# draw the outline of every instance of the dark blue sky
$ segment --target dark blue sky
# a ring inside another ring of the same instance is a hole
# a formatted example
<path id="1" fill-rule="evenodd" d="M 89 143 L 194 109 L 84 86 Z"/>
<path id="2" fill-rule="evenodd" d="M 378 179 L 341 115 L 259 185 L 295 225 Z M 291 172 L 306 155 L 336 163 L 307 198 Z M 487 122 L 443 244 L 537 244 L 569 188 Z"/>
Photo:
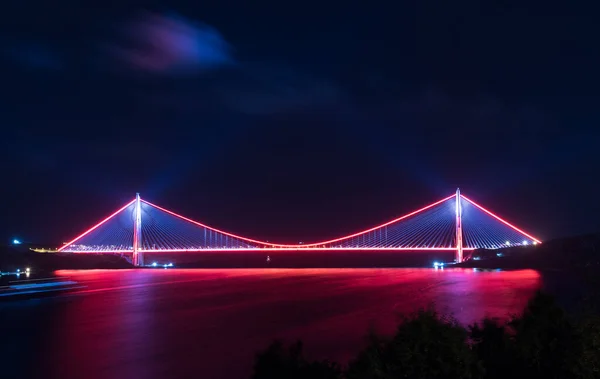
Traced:
<path id="1" fill-rule="evenodd" d="M 0 234 L 5 239 L 15 236 L 32 241 L 61 242 L 131 199 L 137 190 L 148 200 L 220 228 L 251 237 L 288 242 L 318 240 L 352 232 L 402 214 L 452 193 L 458 185 L 467 195 L 534 234 L 547 238 L 600 230 L 600 179 L 600 135 L 598 23 L 592 17 L 598 9 L 552 8 L 550 4 L 523 1 L 513 8 L 488 2 L 330 2 L 223 1 L 116 2 L 10 1 L 0 11 L 0 166 L 2 170 Z"/>

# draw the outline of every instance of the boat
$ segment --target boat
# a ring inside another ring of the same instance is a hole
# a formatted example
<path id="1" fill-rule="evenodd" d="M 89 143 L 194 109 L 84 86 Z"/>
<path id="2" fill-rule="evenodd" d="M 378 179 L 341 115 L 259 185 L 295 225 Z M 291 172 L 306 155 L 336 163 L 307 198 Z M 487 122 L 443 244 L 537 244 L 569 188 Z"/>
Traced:
<path id="1" fill-rule="evenodd" d="M 41 278 L 43 279 L 20 280 L 10 281 L 6 286 L 0 286 L 0 300 L 14 300 L 31 299 L 49 296 L 53 296 L 73 291 L 73 290 L 85 288 L 85 286 L 81 285 L 77 282 L 72 280 L 59 278 Z"/>

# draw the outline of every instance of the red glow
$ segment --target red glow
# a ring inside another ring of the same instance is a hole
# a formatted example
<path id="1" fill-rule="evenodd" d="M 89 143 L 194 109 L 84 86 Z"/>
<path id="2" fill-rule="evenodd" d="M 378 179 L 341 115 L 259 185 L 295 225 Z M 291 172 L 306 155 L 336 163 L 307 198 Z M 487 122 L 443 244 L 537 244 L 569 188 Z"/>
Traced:
<path id="1" fill-rule="evenodd" d="M 541 243 L 541 241 L 513 225 L 498 216 L 484 208 L 468 198 L 463 195 L 461 195 L 461 197 L 478 208 L 499 221 L 510 227 L 516 231 L 533 240 L 533 241 L 537 243 Z"/>
<path id="2" fill-rule="evenodd" d="M 71 241 L 65 244 L 56 251 L 60 252 L 68 246 L 72 244 L 99 227 L 112 218 L 132 204 L 135 200 L 134 198 L 133 200 L 128 203 L 118 210 L 100 222 L 77 237 Z"/>

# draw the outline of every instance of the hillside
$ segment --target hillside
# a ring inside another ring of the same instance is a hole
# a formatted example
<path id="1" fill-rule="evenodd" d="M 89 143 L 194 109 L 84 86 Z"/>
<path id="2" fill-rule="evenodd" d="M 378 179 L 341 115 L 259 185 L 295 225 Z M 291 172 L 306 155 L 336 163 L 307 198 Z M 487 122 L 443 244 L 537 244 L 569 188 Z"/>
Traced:
<path id="1" fill-rule="evenodd" d="M 26 248 L 9 246 L 2 246 L 0 249 L 0 271 L 4 272 L 29 267 L 37 272 L 44 272 L 62 269 L 108 269 L 131 268 L 131 264 L 122 257 L 113 255 L 88 255 L 64 253 L 39 253 L 33 252 Z"/>
<path id="2" fill-rule="evenodd" d="M 527 246 L 511 247 L 495 250 L 477 250 L 472 253 L 469 260 L 458 266 L 465 267 L 517 269 L 521 268 L 544 269 L 565 269 L 591 267 L 600 265 L 600 234 L 591 234 L 589 235 L 577 236 L 552 240 L 536 246 Z"/>

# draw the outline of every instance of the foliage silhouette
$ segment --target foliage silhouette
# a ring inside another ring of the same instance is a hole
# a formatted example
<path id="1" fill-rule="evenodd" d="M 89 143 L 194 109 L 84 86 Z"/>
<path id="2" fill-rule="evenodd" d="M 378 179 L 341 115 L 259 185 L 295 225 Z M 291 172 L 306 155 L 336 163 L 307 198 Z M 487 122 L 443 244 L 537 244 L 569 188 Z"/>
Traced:
<path id="1" fill-rule="evenodd" d="M 600 378 L 600 315 L 588 315 L 578 324 L 578 332 L 581 337 L 582 347 L 582 353 L 579 359 L 577 369 L 578 369 L 577 376 L 581 378 Z"/>
<path id="2" fill-rule="evenodd" d="M 514 333 L 513 341 L 516 352 L 514 363 L 521 375 L 550 378 L 561 378 L 573 377 L 578 369 L 578 357 L 584 352 L 580 337 L 575 328 L 560 307 L 556 304 L 551 296 L 538 292 L 530 301 L 524 311 L 522 316 L 514 318 L 508 324 Z"/>
<path id="3" fill-rule="evenodd" d="M 410 316 L 404 317 L 393 336 L 384 337 L 371 333 L 366 347 L 342 371 L 339 365 L 328 361 L 309 362 L 304 359 L 302 353 L 302 345 L 299 341 L 286 349 L 278 340 L 257 357 L 253 379 L 306 379 L 310 378 L 319 379 L 390 379 L 394 378 L 417 379 L 495 379 L 517 377 L 537 377 L 551 379 L 585 379 L 600 378 L 600 316 L 592 313 L 575 324 L 555 302 L 551 296 L 538 292 L 526 306 L 521 316 L 515 317 L 504 323 L 491 319 L 484 319 L 480 323 L 465 328 L 457 323 L 455 319 L 440 315 L 432 308 L 421 310 Z"/>
<path id="4" fill-rule="evenodd" d="M 515 374 L 517 369 L 512 365 L 506 362 L 514 362 L 516 352 L 510 336 L 507 332 L 505 325 L 496 320 L 487 318 L 480 323 L 469 327 L 470 331 L 471 346 L 477 360 L 483 365 L 485 372 L 484 378 L 495 379 L 503 379 Z"/>
<path id="5" fill-rule="evenodd" d="M 386 341 L 372 335 L 369 346 L 354 360 L 350 364 L 346 373 L 348 379 L 371 378 L 376 379 L 382 378 L 479 378 L 483 370 L 478 365 L 467 343 L 468 335 L 467 331 L 451 318 L 441 317 L 435 310 L 431 309 L 421 310 L 411 316 L 404 318 L 393 337 Z"/>
<path id="6" fill-rule="evenodd" d="M 336 379 L 341 378 L 341 370 L 337 364 L 327 361 L 323 361 L 307 362 L 303 356 L 303 348 L 302 343 L 298 341 L 290 346 L 286 349 L 281 341 L 274 341 L 265 351 L 258 354 L 255 362 L 253 379 L 301 379 L 305 378 L 322 379 Z"/>

